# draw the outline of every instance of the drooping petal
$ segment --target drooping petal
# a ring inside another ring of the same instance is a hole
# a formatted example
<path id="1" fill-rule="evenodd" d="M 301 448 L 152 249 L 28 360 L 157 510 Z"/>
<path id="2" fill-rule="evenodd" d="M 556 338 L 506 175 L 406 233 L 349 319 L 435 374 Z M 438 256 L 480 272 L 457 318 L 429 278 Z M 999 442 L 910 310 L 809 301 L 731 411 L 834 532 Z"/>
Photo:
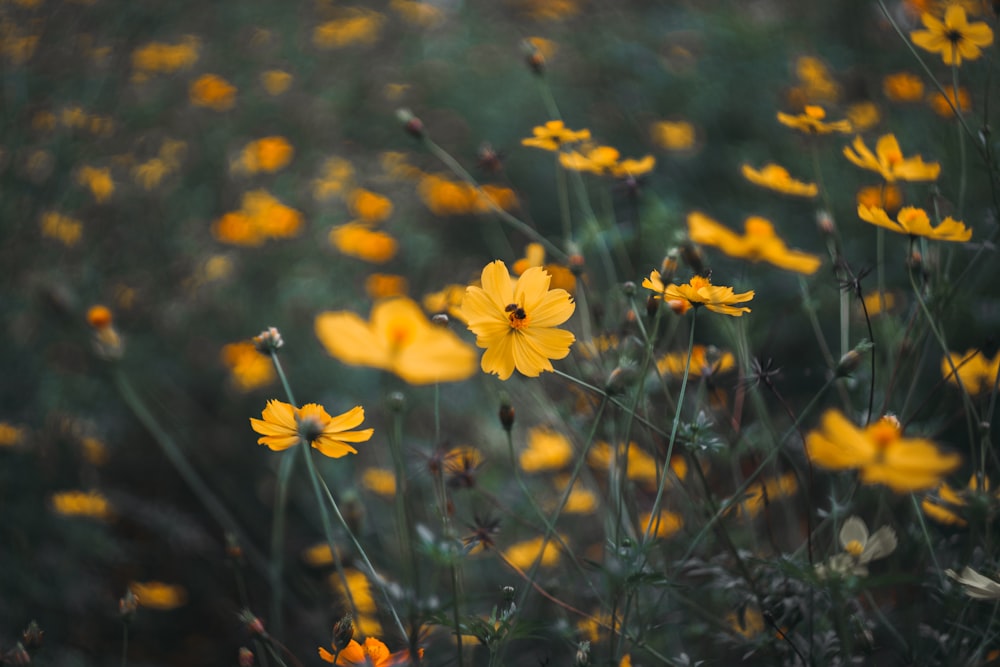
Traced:
<path id="1" fill-rule="evenodd" d="M 389 364 L 389 352 L 384 343 L 360 317 L 352 312 L 342 311 L 338 312 L 323 312 L 316 316 L 314 327 L 317 337 L 330 355 L 349 365 L 357 365 L 385 369 Z"/>

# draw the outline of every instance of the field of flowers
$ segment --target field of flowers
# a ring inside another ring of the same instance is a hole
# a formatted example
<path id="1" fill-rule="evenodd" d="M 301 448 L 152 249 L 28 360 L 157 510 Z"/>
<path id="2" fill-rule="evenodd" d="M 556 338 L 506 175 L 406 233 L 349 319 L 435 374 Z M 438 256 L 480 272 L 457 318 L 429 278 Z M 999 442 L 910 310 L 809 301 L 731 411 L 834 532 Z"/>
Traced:
<path id="1" fill-rule="evenodd" d="M 999 103 L 995 39 L 1000 3 L 977 0 L 707 1 L 663 0 L 408 0 L 206 3 L 104 0 L 0 0 L 0 323 L 0 665 L 107 666 L 385 666 L 1000 665 L 1000 442 L 995 425 L 1000 369 L 1000 143 L 993 130 Z"/>

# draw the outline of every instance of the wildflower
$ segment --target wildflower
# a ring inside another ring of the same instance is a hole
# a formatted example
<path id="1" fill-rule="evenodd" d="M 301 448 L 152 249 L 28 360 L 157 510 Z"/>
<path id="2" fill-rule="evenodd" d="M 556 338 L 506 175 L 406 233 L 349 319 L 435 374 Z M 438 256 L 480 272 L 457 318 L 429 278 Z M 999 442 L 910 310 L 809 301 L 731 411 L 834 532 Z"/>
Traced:
<path id="1" fill-rule="evenodd" d="M 0 447 L 13 447 L 18 445 L 24 441 L 27 431 L 24 427 L 16 426 L 7 422 L 0 422 Z"/>
<path id="2" fill-rule="evenodd" d="M 970 478 L 967 487 L 956 490 L 943 481 L 933 495 L 929 495 L 921 500 L 921 508 L 928 517 L 940 523 L 947 525 L 965 526 L 968 522 L 958 513 L 968 506 L 967 497 L 977 493 L 981 493 L 978 475 L 974 474 Z M 988 478 L 983 478 L 982 492 L 990 492 L 990 482 Z"/>
<path id="3" fill-rule="evenodd" d="M 772 162 L 757 170 L 747 164 L 742 165 L 742 175 L 752 183 L 782 193 L 796 196 L 813 197 L 818 194 L 818 186 L 814 183 L 807 183 L 793 179 L 785 168 Z"/>
<path id="4" fill-rule="evenodd" d="M 132 176 L 136 183 L 145 190 L 150 191 L 158 187 L 169 173 L 170 169 L 165 161 L 157 157 L 154 157 L 147 161 L 136 165 L 132 170 Z"/>
<path id="5" fill-rule="evenodd" d="M 111 177 L 110 169 L 106 168 L 97 168 L 89 166 L 83 166 L 77 173 L 76 179 L 79 184 L 88 188 L 97 203 L 103 203 L 107 201 L 113 193 L 115 189 L 114 182 Z"/>
<path id="6" fill-rule="evenodd" d="M 898 180 L 911 181 L 920 181 L 937 180 L 941 166 L 937 163 L 924 163 L 920 155 L 909 158 L 904 157 L 894 134 L 880 136 L 876 144 L 876 154 L 872 154 L 860 136 L 856 137 L 851 147 L 845 147 L 842 152 L 850 161 L 860 168 L 878 172 L 886 182 L 892 183 Z"/>
<path id="7" fill-rule="evenodd" d="M 765 261 L 781 268 L 803 274 L 810 275 L 818 269 L 822 260 L 817 256 L 802 252 L 788 249 L 783 240 L 775 234 L 772 222 L 754 215 L 745 220 L 746 235 L 740 236 L 700 212 L 692 212 L 688 216 L 689 239 L 695 243 L 717 247 L 728 255 L 752 261 Z"/>
<path id="8" fill-rule="evenodd" d="M 724 352 L 713 346 L 707 346 L 696 344 L 692 347 L 689 375 L 694 376 L 700 376 L 711 377 L 735 368 L 735 359 L 732 353 L 727 351 Z M 683 375 L 688 365 L 688 355 L 686 350 L 665 355 L 656 361 L 657 369 L 661 375 L 679 377 Z"/>
<path id="9" fill-rule="evenodd" d="M 764 508 L 769 503 L 792 496 L 798 492 L 798 483 L 794 473 L 789 472 L 777 477 L 768 479 L 762 482 L 755 483 L 748 487 L 740 497 L 732 499 L 731 509 L 735 515 L 748 519 L 756 517 Z"/>
<path id="10" fill-rule="evenodd" d="M 241 170 L 250 174 L 262 172 L 271 173 L 278 171 L 288 165 L 294 154 L 294 147 L 282 136 L 269 136 L 248 143 L 242 151 L 236 165 Z"/>
<path id="11" fill-rule="evenodd" d="M 902 204 L 902 193 L 899 187 L 894 184 L 885 184 L 881 185 L 861 187 L 856 196 L 856 200 L 859 205 L 863 204 L 868 207 L 879 207 L 892 212 L 898 211 Z"/>
<path id="12" fill-rule="evenodd" d="M 561 469 L 569 463 L 573 457 L 572 445 L 566 436 L 548 427 L 534 427 L 529 430 L 527 447 L 520 452 L 518 463 L 525 472 L 529 473 Z"/>
<path id="13" fill-rule="evenodd" d="M 398 249 L 398 244 L 395 238 L 383 231 L 372 230 L 359 223 L 352 222 L 332 228 L 328 236 L 329 242 L 342 253 L 369 262 L 379 264 L 385 263 L 394 257 Z"/>
<path id="14" fill-rule="evenodd" d="M 858 214 L 861 219 L 878 226 L 886 228 L 897 233 L 925 237 L 930 239 L 943 241 L 962 242 L 969 241 L 973 232 L 961 222 L 949 217 L 945 218 L 937 227 L 932 227 L 926 211 L 913 207 L 905 207 L 900 210 L 895 221 L 891 220 L 886 212 L 878 207 L 870 207 L 859 205 Z"/>
<path id="15" fill-rule="evenodd" d="M 923 98 L 924 86 L 922 79 L 918 76 L 909 72 L 900 72 L 883 77 L 882 88 L 887 99 L 894 102 L 916 102 Z"/>
<path id="16" fill-rule="evenodd" d="M 625 456 L 625 444 L 619 444 L 617 448 L 618 456 L 625 459 L 623 465 L 626 469 L 627 478 L 640 484 L 649 489 L 656 489 L 659 483 L 660 467 L 656 460 L 634 442 L 630 442 Z M 586 460 L 591 466 L 605 470 L 610 470 L 615 460 L 615 449 L 609 443 L 601 441 L 593 444 Z M 681 456 L 676 455 L 671 459 L 670 470 L 676 479 L 681 480 L 685 479 L 687 474 L 687 464 Z"/>
<path id="17" fill-rule="evenodd" d="M 897 493 L 904 493 L 932 488 L 940 482 L 941 478 L 956 469 L 961 462 L 958 454 L 941 452 L 931 441 L 920 438 L 903 438 L 898 420 L 889 414 L 860 430 L 836 410 L 828 410 L 823 416 L 820 429 L 810 432 L 806 438 L 805 449 L 811 460 L 822 467 L 833 470 L 859 469 L 861 481 L 866 484 L 884 484 Z"/>
<path id="18" fill-rule="evenodd" d="M 710 279 L 697 275 L 693 276 L 687 284 L 679 285 L 674 284 L 664 285 L 658 271 L 653 270 L 648 278 L 643 279 L 642 286 L 653 291 L 656 298 L 669 302 L 678 301 L 688 305 L 682 309 L 686 311 L 688 307 L 698 307 L 703 306 L 712 311 L 740 318 L 744 313 L 752 312 L 749 307 L 737 307 L 737 304 L 748 302 L 755 296 L 753 290 L 736 294 L 731 287 L 712 285 Z"/>
<path id="19" fill-rule="evenodd" d="M 766 627 L 763 616 L 759 610 L 755 607 L 750 607 L 742 610 L 742 613 L 735 612 L 727 612 L 725 619 L 733 631 L 745 639 L 750 640 L 763 633 Z"/>
<path id="20" fill-rule="evenodd" d="M 559 264 L 545 263 L 545 247 L 539 243 L 529 243 L 525 250 L 525 257 L 518 260 L 511 267 L 513 273 L 519 275 L 523 273 L 529 268 L 534 266 L 541 267 L 551 276 L 550 286 L 554 289 L 564 289 L 568 292 L 573 293 L 576 287 L 576 278 L 570 269 Z"/>
<path id="21" fill-rule="evenodd" d="M 272 96 L 277 96 L 282 94 L 287 91 L 291 84 L 293 77 L 291 74 L 283 70 L 271 69 L 263 72 L 260 76 L 261 83 L 267 93 Z"/>
<path id="22" fill-rule="evenodd" d="M 393 204 L 389 198 L 362 188 L 357 188 L 348 197 L 348 205 L 353 215 L 367 223 L 375 223 L 382 222 L 390 216 L 393 210 Z"/>
<path id="23" fill-rule="evenodd" d="M 596 496 L 591 490 L 584 488 L 580 480 L 577 480 L 570 492 L 563 507 L 563 512 L 569 514 L 591 514 L 598 508 L 598 501 Z M 564 475 L 554 480 L 560 493 L 564 493 L 569 481 L 569 475 Z"/>
<path id="24" fill-rule="evenodd" d="M 963 354 L 955 353 L 948 353 L 942 360 L 941 366 L 942 376 L 950 383 L 961 387 L 972 396 L 991 391 L 996 386 L 998 375 L 1000 371 L 1000 351 L 994 353 L 993 357 L 987 357 L 980 349 L 970 349 Z"/>
<path id="25" fill-rule="evenodd" d="M 543 537 L 538 537 L 533 539 L 515 543 L 503 551 L 503 556 L 505 561 L 516 568 L 523 570 L 530 568 L 538 559 L 541 567 L 549 567 L 554 565 L 559 561 L 560 553 L 554 539 L 546 542 L 543 550 Z"/>
<path id="26" fill-rule="evenodd" d="M 319 177 L 312 182 L 314 199 L 323 200 L 340 195 L 347 190 L 354 177 L 354 168 L 351 162 L 343 158 L 334 156 L 326 159 L 321 168 Z"/>
<path id="27" fill-rule="evenodd" d="M 655 144 L 668 151 L 679 152 L 689 151 L 695 147 L 697 135 L 694 125 L 686 121 L 660 121 L 652 124 L 650 131 L 652 140 Z"/>
<path id="28" fill-rule="evenodd" d="M 573 314 L 575 305 L 569 294 L 563 289 L 549 289 L 550 276 L 540 267 L 530 267 L 514 284 L 503 261 L 497 260 L 487 265 L 482 271 L 481 280 L 482 287 L 469 286 L 461 308 L 470 330 L 477 335 L 477 346 L 486 349 L 480 364 L 484 372 L 496 374 L 503 380 L 509 379 L 515 368 L 524 375 L 535 378 L 543 371 L 553 371 L 550 359 L 561 359 L 567 356 L 575 338 L 571 332 L 556 328 Z"/>
<path id="29" fill-rule="evenodd" d="M 374 44 L 380 36 L 382 27 L 386 20 L 384 16 L 376 11 L 359 8 L 351 8 L 345 11 L 342 18 L 326 22 L 319 25 L 313 30 L 313 42 L 317 47 L 327 49 L 337 49 L 356 44 Z"/>
<path id="30" fill-rule="evenodd" d="M 957 575 L 952 569 L 945 569 L 945 574 L 959 583 L 963 588 L 964 593 L 971 598 L 985 600 L 993 600 L 1000 599 L 1000 583 L 983 575 L 967 566 Z"/>
<path id="31" fill-rule="evenodd" d="M 811 102 L 836 102 L 840 94 L 840 87 L 832 77 L 828 66 L 821 60 L 813 56 L 800 56 L 796 62 L 796 76 L 802 84 L 801 91 L 804 98 Z"/>
<path id="32" fill-rule="evenodd" d="M 328 457 L 339 458 L 348 454 L 356 454 L 357 450 L 350 444 L 368 441 L 374 432 L 372 428 L 356 431 L 351 431 L 364 421 L 364 409 L 359 406 L 332 418 L 321 405 L 311 403 L 298 408 L 272 398 L 262 412 L 262 420 L 250 418 L 252 429 L 262 435 L 257 441 L 275 451 L 281 451 L 305 441 Z"/>
<path id="33" fill-rule="evenodd" d="M 110 503 L 104 495 L 95 491 L 88 492 L 80 491 L 65 491 L 52 494 L 50 500 L 53 511 L 60 515 L 92 518 L 104 520 L 110 518 L 112 511 Z"/>
<path id="34" fill-rule="evenodd" d="M 647 173 L 652 170 L 655 165 L 655 158 L 648 155 L 639 160 L 630 159 L 619 161 L 620 154 L 618 150 L 609 146 L 586 147 L 583 152 L 573 151 L 560 153 L 559 159 L 560 163 L 564 168 L 575 171 L 584 171 L 600 175 L 608 175 L 618 177 L 638 176 Z"/>
<path id="35" fill-rule="evenodd" d="M 408 289 L 408 282 L 405 277 L 393 274 L 374 273 L 366 278 L 365 283 L 365 291 L 373 300 L 377 300 L 400 296 L 406 296 Z"/>
<path id="36" fill-rule="evenodd" d="M 533 128 L 533 137 L 522 139 L 522 145 L 539 148 L 550 151 L 559 151 L 564 145 L 590 140 L 590 131 L 586 129 L 576 131 L 566 128 L 561 120 L 547 121 L 544 126 L 537 126 Z"/>
<path id="37" fill-rule="evenodd" d="M 780 123 L 808 134 L 820 135 L 836 132 L 847 133 L 852 131 L 851 124 L 847 119 L 833 122 L 825 122 L 826 112 L 822 107 L 814 105 L 806 105 L 802 114 L 794 115 L 778 112 L 777 118 Z"/>
<path id="38" fill-rule="evenodd" d="M 881 293 L 877 290 L 863 296 L 863 304 L 864 312 L 867 312 L 869 317 L 874 317 L 881 314 L 886 313 L 894 309 L 896 304 L 896 296 L 891 292 Z"/>
<path id="39" fill-rule="evenodd" d="M 74 247 L 82 237 L 83 225 L 79 220 L 56 212 L 49 211 L 41 214 L 39 223 L 40 223 L 41 234 L 45 237 L 57 240 L 67 247 Z"/>
<path id="40" fill-rule="evenodd" d="M 189 97 L 192 104 L 209 108 L 216 111 L 226 111 L 234 106 L 237 88 L 218 75 L 212 74 L 204 74 L 194 81 L 189 88 Z"/>
<path id="41" fill-rule="evenodd" d="M 302 217 L 300 212 L 289 207 L 263 189 L 243 193 L 240 210 L 227 213 L 214 223 L 212 229 L 213 237 L 222 242 L 237 245 L 258 246 L 270 239 L 280 239 L 295 236 L 302 226 Z"/>
<path id="42" fill-rule="evenodd" d="M 365 635 L 381 634 L 382 629 L 377 617 L 377 608 L 369 579 L 365 574 L 355 568 L 345 568 L 343 580 L 338 573 L 333 573 L 330 577 L 330 581 L 336 593 L 346 601 L 348 597 L 347 590 L 350 591 L 350 598 L 358 615 L 353 620 L 360 634 Z M 347 591 L 344 587 L 344 579 L 346 579 Z M 333 564 L 331 559 L 327 564 Z"/>
<path id="43" fill-rule="evenodd" d="M 871 561 L 887 557 L 897 548 L 897 537 L 891 526 L 883 526 L 870 535 L 865 522 L 856 516 L 851 516 L 844 523 L 839 534 L 839 540 L 844 552 L 835 555 L 825 564 L 816 566 L 817 577 L 825 578 L 832 574 L 843 576 L 867 576 L 868 572 L 867 564 Z"/>
<path id="44" fill-rule="evenodd" d="M 396 492 L 395 475 L 392 470 L 381 468 L 366 468 L 362 474 L 361 483 L 363 487 L 376 494 L 385 497 L 390 498 L 394 497 Z"/>
<path id="45" fill-rule="evenodd" d="M 914 44 L 932 53 L 940 53 L 945 65 L 961 66 L 963 60 L 976 60 L 981 54 L 981 48 L 993 44 L 993 32 L 985 22 L 968 23 L 965 9 L 960 4 L 951 4 L 945 10 L 942 20 L 927 12 L 922 13 L 921 20 L 925 29 L 910 32 L 910 38 Z"/>
<path id="46" fill-rule="evenodd" d="M 405 20 L 410 23 L 425 28 L 433 27 L 444 21 L 445 15 L 440 8 L 431 3 L 418 0 L 391 0 L 390 7 Z"/>
<path id="47" fill-rule="evenodd" d="M 661 510 L 658 516 L 655 520 L 650 512 L 643 513 L 640 519 L 640 524 L 643 528 L 643 533 L 649 532 L 650 536 L 660 539 L 667 539 L 680 531 L 684 524 L 683 517 L 679 514 L 665 510 Z"/>
<path id="48" fill-rule="evenodd" d="M 222 349 L 221 354 L 222 361 L 229 369 L 232 383 L 239 391 L 246 392 L 265 386 L 273 382 L 276 376 L 271 360 L 258 352 L 255 345 L 249 341 L 242 341 L 225 345 Z"/>
<path id="49" fill-rule="evenodd" d="M 433 325 L 414 301 L 404 297 L 378 301 L 373 307 L 369 324 L 350 311 L 322 312 L 315 318 L 315 333 L 329 354 L 346 364 L 373 367 L 393 372 L 409 384 L 423 384 L 460 381 L 470 377 L 475 371 L 475 351 L 448 329 Z"/>
<path id="50" fill-rule="evenodd" d="M 395 665 L 404 665 L 410 662 L 409 648 L 392 654 L 384 643 L 377 639 L 369 636 L 365 640 L 363 645 L 352 639 L 348 643 L 336 656 L 322 647 L 318 648 L 320 658 L 326 662 L 338 665 L 352 667 L 391 667 Z M 423 655 L 422 648 L 419 653 Z"/>
<path id="51" fill-rule="evenodd" d="M 136 49 L 132 54 L 133 79 L 141 80 L 151 73 L 170 73 L 193 66 L 199 57 L 200 42 L 198 38 L 187 34 L 179 42 L 172 44 L 157 42 L 151 42 Z"/>
<path id="52" fill-rule="evenodd" d="M 945 94 L 935 91 L 930 94 L 927 99 L 928 103 L 933 111 L 939 116 L 945 118 L 954 118 L 957 110 L 961 115 L 971 110 L 971 98 L 969 92 L 963 85 L 958 88 L 956 99 L 956 92 L 951 88 L 946 89 Z"/>
<path id="53" fill-rule="evenodd" d="M 449 284 L 439 291 L 430 293 L 424 296 L 422 304 L 426 311 L 432 314 L 438 314 L 443 313 L 464 323 L 466 322 L 461 307 L 467 285 L 461 284 Z"/>
<path id="54" fill-rule="evenodd" d="M 158 581 L 148 581 L 146 582 L 131 582 L 128 588 L 135 597 L 139 605 L 145 608 L 164 611 L 168 611 L 184 605 L 187 600 L 187 592 L 183 587 Z"/>
<path id="55" fill-rule="evenodd" d="M 863 101 L 852 104 L 848 107 L 845 114 L 852 127 L 852 131 L 859 132 L 864 132 L 877 125 L 881 118 L 881 114 L 877 105 L 869 101 Z"/>

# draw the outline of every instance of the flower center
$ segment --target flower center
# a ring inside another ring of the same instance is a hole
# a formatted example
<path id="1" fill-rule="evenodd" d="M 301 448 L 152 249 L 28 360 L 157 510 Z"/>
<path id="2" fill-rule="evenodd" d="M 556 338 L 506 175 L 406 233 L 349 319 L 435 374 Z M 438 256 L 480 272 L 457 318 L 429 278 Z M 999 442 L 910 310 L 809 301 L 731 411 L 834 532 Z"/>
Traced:
<path id="1" fill-rule="evenodd" d="M 523 307 L 516 305 L 518 304 L 510 303 L 505 308 L 511 328 L 518 330 L 524 328 L 528 325 L 528 316 Z"/>
<path id="2" fill-rule="evenodd" d="M 954 45 L 956 45 L 963 40 L 963 36 L 961 32 L 954 29 L 946 31 L 945 35 L 946 39 Z"/>
<path id="3" fill-rule="evenodd" d="M 312 417 L 306 417 L 300 419 L 298 423 L 298 432 L 301 439 L 307 443 L 311 443 L 317 439 L 323 432 L 323 426 L 319 421 Z"/>
<path id="4" fill-rule="evenodd" d="M 846 544 L 844 548 L 847 553 L 854 557 L 858 557 L 864 552 L 864 547 L 859 540 L 851 540 Z"/>

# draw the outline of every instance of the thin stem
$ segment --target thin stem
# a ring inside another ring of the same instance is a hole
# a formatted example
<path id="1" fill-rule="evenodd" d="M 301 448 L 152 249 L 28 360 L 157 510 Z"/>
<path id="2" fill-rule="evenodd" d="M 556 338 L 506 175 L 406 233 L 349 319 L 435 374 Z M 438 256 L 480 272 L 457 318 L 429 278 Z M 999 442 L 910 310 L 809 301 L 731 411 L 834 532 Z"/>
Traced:
<path id="1" fill-rule="evenodd" d="M 964 206 L 967 182 L 966 148 L 964 131 L 960 125 L 956 125 L 958 136 L 958 140 L 960 167 L 960 173 L 958 195 L 958 200 L 956 209 L 957 219 L 962 219 L 962 214 Z M 952 63 L 952 88 L 955 102 L 953 110 L 957 117 L 961 118 L 962 114 L 961 101 L 959 95 L 959 85 L 958 64 Z"/>
<path id="2" fill-rule="evenodd" d="M 288 454 L 283 456 L 279 465 L 278 478 L 275 494 L 274 513 L 272 519 L 270 580 L 272 589 L 272 595 L 270 611 L 271 617 L 270 623 L 274 634 L 280 637 L 283 631 L 283 611 L 284 583 L 283 579 L 285 524 L 289 483 L 294 467 L 295 455 Z M 270 350 L 271 359 L 289 400 L 292 405 L 296 405 L 291 389 L 275 349 Z"/>

